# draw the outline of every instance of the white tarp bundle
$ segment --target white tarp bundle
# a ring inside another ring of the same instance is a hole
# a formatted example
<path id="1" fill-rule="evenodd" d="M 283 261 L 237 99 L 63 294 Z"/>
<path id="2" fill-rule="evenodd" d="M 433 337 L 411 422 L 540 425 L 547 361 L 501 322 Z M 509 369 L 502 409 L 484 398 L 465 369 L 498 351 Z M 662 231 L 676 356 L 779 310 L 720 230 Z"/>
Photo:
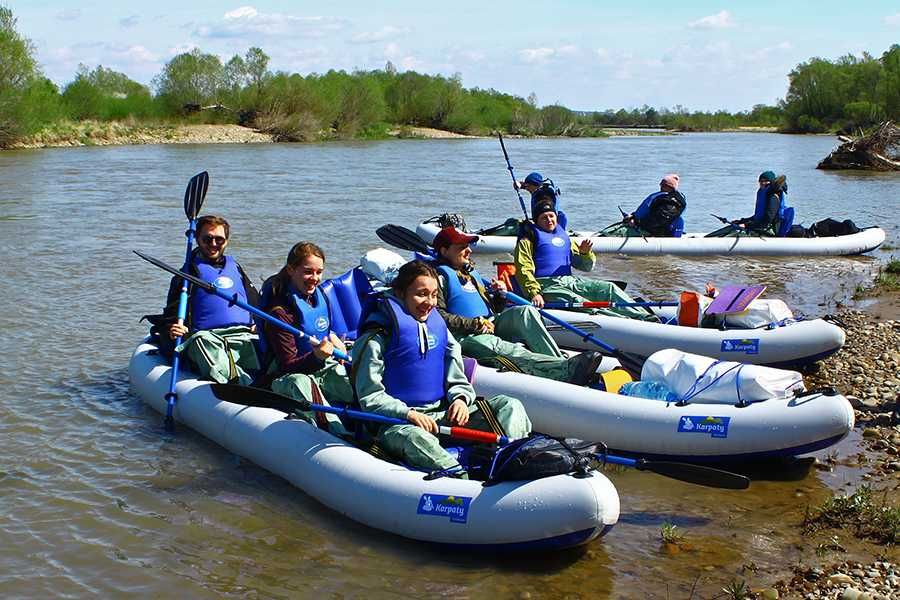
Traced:
<path id="1" fill-rule="evenodd" d="M 408 260 L 395 252 L 382 248 L 376 248 L 365 253 L 360 260 L 360 267 L 368 276 L 388 285 L 396 276 L 399 270 Z"/>
<path id="2" fill-rule="evenodd" d="M 784 301 L 779 299 L 757 299 L 752 301 L 747 309 L 738 313 L 723 314 L 717 316 L 716 324 L 721 325 L 723 320 L 727 329 L 749 329 L 766 326 L 772 323 L 777 323 L 794 317 L 793 313 Z"/>
<path id="3" fill-rule="evenodd" d="M 656 352 L 647 359 L 642 368 L 641 380 L 658 382 L 664 384 L 681 399 L 696 402 L 723 403 L 754 402 L 776 398 L 787 398 L 806 390 L 799 372 L 756 365 L 722 361 L 673 349 L 665 349 Z"/>

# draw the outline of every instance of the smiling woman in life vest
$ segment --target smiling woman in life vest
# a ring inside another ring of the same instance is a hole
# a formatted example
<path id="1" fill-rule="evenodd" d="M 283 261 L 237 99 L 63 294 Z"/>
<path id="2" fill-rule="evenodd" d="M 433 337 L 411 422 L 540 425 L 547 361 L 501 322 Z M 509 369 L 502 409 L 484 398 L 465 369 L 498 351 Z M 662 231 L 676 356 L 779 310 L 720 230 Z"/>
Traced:
<path id="1" fill-rule="evenodd" d="M 485 401 L 476 402 L 475 392 L 465 376 L 460 347 L 437 310 L 438 287 L 437 274 L 431 265 L 422 261 L 412 261 L 401 268 L 389 292 L 381 296 L 363 316 L 362 333 L 352 351 L 353 367 L 350 379 L 362 410 L 408 420 L 409 424 L 380 427 L 376 439 L 386 451 L 413 467 L 427 470 L 448 469 L 462 471 L 456 459 L 441 447 L 437 437 L 438 425 L 465 426 L 493 431 L 515 438 L 527 436 L 531 429 L 531 424 L 520 401 L 502 394 Z"/>
<path id="2" fill-rule="evenodd" d="M 186 319 L 182 324 L 178 320 L 178 307 L 183 278 L 173 277 L 170 283 L 166 304 L 161 316 L 155 319 L 155 329 L 160 335 L 160 347 L 165 352 L 172 351 L 173 341 L 180 336 L 187 336 L 177 350 L 189 359 L 199 377 L 223 383 L 230 382 L 248 384 L 252 381 L 252 375 L 260 366 L 253 344 L 253 322 L 248 312 L 214 294 L 190 285 Z M 258 299 L 258 293 L 236 260 L 225 253 L 230 235 L 230 226 L 223 217 L 205 214 L 197 220 L 197 245 L 183 270 L 206 281 L 215 282 L 217 287 L 229 293 L 236 293 L 241 300 L 256 306 Z"/>
<path id="3" fill-rule="evenodd" d="M 263 310 L 304 332 L 306 337 L 298 337 L 280 328 L 264 323 L 261 328 L 272 358 L 268 373 L 273 391 L 299 400 L 327 404 L 325 398 L 334 403 L 351 403 L 353 398 L 345 367 L 331 357 L 335 348 L 346 353 L 343 342 L 331 332 L 331 312 L 327 299 L 319 288 L 324 271 L 325 255 L 320 247 L 310 242 L 299 242 L 292 247 L 281 270 L 264 283 L 262 291 Z M 319 426 L 325 426 L 326 420 L 331 431 L 338 434 L 346 433 L 337 417 L 319 412 L 314 415 Z M 310 342 L 310 337 L 316 338 L 316 343 Z"/>
<path id="4" fill-rule="evenodd" d="M 557 216 L 554 192 L 548 188 L 541 188 L 536 195 L 540 195 L 533 209 L 533 222 L 527 222 L 521 227 L 514 252 L 516 279 L 526 297 L 538 308 L 542 308 L 546 302 L 580 302 L 591 301 L 634 302 L 626 293 L 611 282 L 572 276 L 572 268 L 590 273 L 596 261 L 590 238 L 586 238 L 577 243 L 570 238 L 564 227 L 560 226 Z M 632 318 L 645 319 L 656 317 L 644 311 L 627 308 L 599 309 L 601 313 Z"/>

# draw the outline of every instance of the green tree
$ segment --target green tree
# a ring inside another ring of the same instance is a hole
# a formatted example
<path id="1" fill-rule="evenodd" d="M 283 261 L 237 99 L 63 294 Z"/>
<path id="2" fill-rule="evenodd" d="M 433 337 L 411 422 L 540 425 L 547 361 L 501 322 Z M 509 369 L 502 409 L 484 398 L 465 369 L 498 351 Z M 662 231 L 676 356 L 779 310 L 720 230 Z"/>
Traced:
<path id="1" fill-rule="evenodd" d="M 62 95 L 62 101 L 70 117 L 76 119 L 99 119 L 104 120 L 123 119 L 129 117 L 145 118 L 151 116 L 154 112 L 152 99 L 148 87 L 128 78 L 125 74 L 98 65 L 93 71 L 81 63 L 78 68 L 75 79 L 64 88 Z"/>
<path id="2" fill-rule="evenodd" d="M 16 20 L 11 10 L 4 6 L 0 6 L 0 147 L 7 147 L 29 132 L 35 125 L 28 110 L 26 99 L 33 85 L 43 86 L 33 54 L 34 50 L 30 42 L 16 31 Z"/>
<path id="3" fill-rule="evenodd" d="M 153 84 L 161 101 L 171 113 L 182 113 L 192 105 L 208 105 L 217 104 L 224 87 L 224 69 L 220 59 L 215 54 L 206 54 L 195 48 L 190 52 L 177 55 L 164 66 L 163 71 L 154 78 Z"/>
<path id="4" fill-rule="evenodd" d="M 246 54 L 244 60 L 247 75 L 250 83 L 255 89 L 257 102 L 261 96 L 266 80 L 271 76 L 267 69 L 270 57 L 257 47 L 251 47 Z"/>

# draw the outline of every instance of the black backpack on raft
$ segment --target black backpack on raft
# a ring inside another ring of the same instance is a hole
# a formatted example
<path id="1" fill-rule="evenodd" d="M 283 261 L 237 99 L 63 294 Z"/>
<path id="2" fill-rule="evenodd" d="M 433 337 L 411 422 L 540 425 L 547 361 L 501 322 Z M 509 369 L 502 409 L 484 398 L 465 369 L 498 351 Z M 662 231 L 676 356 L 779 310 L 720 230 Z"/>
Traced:
<path id="1" fill-rule="evenodd" d="M 505 481 L 525 481 L 571 473 L 577 476 L 587 476 L 592 469 L 598 444 L 575 439 L 554 438 L 541 434 L 534 434 L 530 437 L 517 440 L 499 448 L 494 445 L 476 445 L 468 448 L 467 470 L 473 479 L 484 480 L 486 486 Z"/>

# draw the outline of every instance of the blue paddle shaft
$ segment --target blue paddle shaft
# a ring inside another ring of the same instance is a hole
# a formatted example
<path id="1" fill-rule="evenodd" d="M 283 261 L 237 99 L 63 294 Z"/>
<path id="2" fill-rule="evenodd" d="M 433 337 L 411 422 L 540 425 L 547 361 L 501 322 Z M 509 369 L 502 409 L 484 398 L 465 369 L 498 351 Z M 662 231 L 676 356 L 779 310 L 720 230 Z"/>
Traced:
<path id="1" fill-rule="evenodd" d="M 237 294 L 229 294 L 219 289 L 213 283 L 205 282 L 210 286 L 209 291 L 237 306 L 262 319 L 300 338 L 307 337 L 313 345 L 317 345 L 321 341 L 296 328 L 241 300 Z M 332 353 L 335 358 L 347 362 L 351 361 L 349 355 L 335 348 Z"/>
<path id="2" fill-rule="evenodd" d="M 616 349 L 603 342 L 592 335 L 570 324 L 564 320 L 551 314 L 544 310 L 538 309 L 541 316 L 580 336 L 583 340 L 591 342 L 610 353 L 614 354 L 618 352 Z M 515 304 L 525 306 L 533 306 L 531 302 L 507 290 L 505 298 Z M 486 279 L 482 278 L 483 283 L 488 286 L 492 284 Z"/>
<path id="3" fill-rule="evenodd" d="M 174 351 L 172 374 L 169 387 L 169 391 L 166 395 L 167 405 L 166 418 L 167 422 L 171 422 L 175 404 L 177 401 L 177 395 L 176 390 L 177 378 L 180 366 L 180 354 Z M 179 324 L 183 324 L 187 313 L 189 283 L 187 279 L 183 279 L 179 301 L 177 317 Z M 191 219 L 186 234 L 187 239 L 185 261 L 186 264 L 190 261 L 192 252 L 193 244 L 196 232 L 196 219 Z M 182 343 L 182 337 L 178 336 L 174 343 L 176 348 Z"/>

